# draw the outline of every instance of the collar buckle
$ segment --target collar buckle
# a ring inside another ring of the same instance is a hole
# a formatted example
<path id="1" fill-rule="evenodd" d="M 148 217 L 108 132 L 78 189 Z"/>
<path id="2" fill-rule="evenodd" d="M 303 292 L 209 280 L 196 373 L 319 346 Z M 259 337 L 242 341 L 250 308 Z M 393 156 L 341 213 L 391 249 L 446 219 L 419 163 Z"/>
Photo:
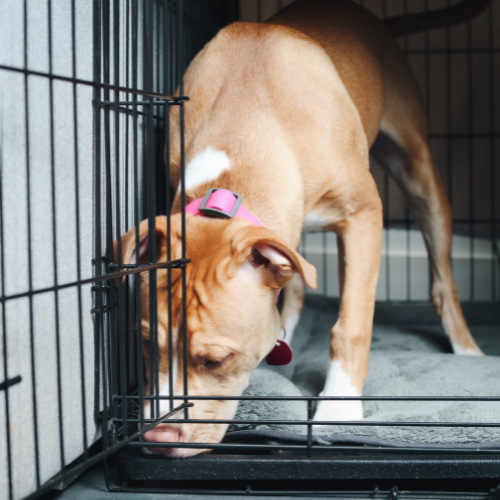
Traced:
<path id="1" fill-rule="evenodd" d="M 242 200 L 242 196 L 229 190 L 221 188 L 211 188 L 206 193 L 198 210 L 205 215 L 221 218 L 233 218 L 241 205 Z M 236 197 L 230 210 L 232 196 Z"/>

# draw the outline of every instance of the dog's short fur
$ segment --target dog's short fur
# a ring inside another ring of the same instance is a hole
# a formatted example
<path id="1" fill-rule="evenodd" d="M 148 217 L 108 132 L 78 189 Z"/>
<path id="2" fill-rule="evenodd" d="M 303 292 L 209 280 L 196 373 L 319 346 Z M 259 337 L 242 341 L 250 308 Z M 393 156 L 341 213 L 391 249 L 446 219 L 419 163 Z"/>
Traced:
<path id="1" fill-rule="evenodd" d="M 245 219 L 222 220 L 189 215 L 186 222 L 187 256 L 193 260 L 187 267 L 187 338 L 189 395 L 240 395 L 248 383 L 250 373 L 274 346 L 282 323 L 287 325 L 289 337 L 297 321 L 304 293 L 295 273 L 313 289 L 316 285 L 315 269 L 296 252 L 302 230 L 322 228 L 338 233 L 341 303 L 339 319 L 331 331 L 331 363 L 323 396 L 360 396 L 367 372 L 383 226 L 381 201 L 369 169 L 369 152 L 384 166 L 400 186 L 423 233 L 428 250 L 432 275 L 432 299 L 456 354 L 481 354 L 464 321 L 450 267 L 451 227 L 450 206 L 429 149 L 426 116 L 422 99 L 403 55 L 387 26 L 361 7 L 344 0 L 300 0 L 282 11 L 267 24 L 235 23 L 222 30 L 196 57 L 185 74 L 185 93 L 191 100 L 185 105 L 186 203 L 202 197 L 210 187 L 227 188 L 242 195 L 244 206 L 262 222 L 264 227 L 253 226 Z M 158 332 L 161 394 L 182 394 L 181 282 L 179 269 L 172 272 L 173 317 L 168 318 L 166 271 L 158 271 Z M 220 442 L 228 425 L 163 424 L 143 436 L 148 441 Z M 349 420 L 362 418 L 361 402 L 320 402 L 314 420 Z M 236 401 L 196 401 L 189 418 L 227 419 L 235 416 Z M 179 108 L 173 107 L 170 119 L 171 176 L 175 187 L 180 183 Z M 174 200 L 171 237 L 172 258 L 180 257 L 180 191 Z M 142 332 L 146 343 L 149 339 L 148 276 L 141 276 Z M 136 262 L 135 228 L 121 238 L 122 263 Z M 156 228 L 158 261 L 167 260 L 166 218 L 158 217 Z M 140 260 L 148 263 L 147 221 L 140 225 Z M 173 380 L 169 380 L 167 321 L 173 324 Z M 288 283 L 281 320 L 275 305 L 276 292 Z M 157 451 L 175 456 L 189 456 L 201 451 L 176 448 Z M 168 402 L 161 402 L 161 415 L 168 411 Z M 149 350 L 143 349 L 147 364 Z"/>

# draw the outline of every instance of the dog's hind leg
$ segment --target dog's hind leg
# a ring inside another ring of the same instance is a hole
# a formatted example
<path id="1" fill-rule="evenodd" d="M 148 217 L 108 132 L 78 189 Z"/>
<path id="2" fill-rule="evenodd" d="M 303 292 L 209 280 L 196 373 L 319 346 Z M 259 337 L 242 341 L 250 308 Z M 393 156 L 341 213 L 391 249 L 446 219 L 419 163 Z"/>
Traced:
<path id="1" fill-rule="evenodd" d="M 304 302 L 305 291 L 304 290 L 304 284 L 300 274 L 297 273 L 286 285 L 284 291 L 284 299 L 282 308 L 280 314 L 282 324 L 286 331 L 286 339 L 287 343 L 291 344 L 294 332 L 299 320 L 300 315 Z"/>
<path id="2" fill-rule="evenodd" d="M 388 101 L 380 132 L 371 150 L 371 154 L 389 173 L 401 188 L 419 227 L 423 234 L 429 258 L 432 282 L 431 294 L 433 304 L 456 354 L 482 354 L 471 335 L 463 315 L 452 273 L 450 259 L 452 236 L 452 221 L 451 208 L 441 179 L 428 145 L 425 113 L 415 85 L 411 85 L 394 86 L 388 94 Z"/>

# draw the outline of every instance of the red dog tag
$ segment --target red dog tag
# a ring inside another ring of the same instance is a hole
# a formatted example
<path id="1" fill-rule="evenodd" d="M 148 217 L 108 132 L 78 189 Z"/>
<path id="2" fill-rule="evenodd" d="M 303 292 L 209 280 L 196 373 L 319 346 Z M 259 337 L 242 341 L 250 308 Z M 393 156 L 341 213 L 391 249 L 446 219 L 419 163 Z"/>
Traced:
<path id="1" fill-rule="evenodd" d="M 283 340 L 277 340 L 276 344 L 272 351 L 267 355 L 266 360 L 269 365 L 279 366 L 288 364 L 292 361 L 293 357 L 293 352 L 291 346 Z"/>

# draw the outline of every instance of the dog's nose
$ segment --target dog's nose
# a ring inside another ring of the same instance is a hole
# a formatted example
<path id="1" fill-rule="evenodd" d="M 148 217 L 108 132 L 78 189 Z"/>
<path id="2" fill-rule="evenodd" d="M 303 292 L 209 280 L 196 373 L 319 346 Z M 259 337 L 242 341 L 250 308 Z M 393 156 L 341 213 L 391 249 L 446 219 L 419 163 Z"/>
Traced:
<path id="1" fill-rule="evenodd" d="M 181 426 L 174 424 L 159 424 L 159 425 L 142 435 L 142 440 L 149 442 L 171 442 L 175 443 L 182 442 L 182 435 Z M 147 447 L 152 452 L 162 454 L 168 454 L 171 450 L 168 448 L 163 448 Z"/>

